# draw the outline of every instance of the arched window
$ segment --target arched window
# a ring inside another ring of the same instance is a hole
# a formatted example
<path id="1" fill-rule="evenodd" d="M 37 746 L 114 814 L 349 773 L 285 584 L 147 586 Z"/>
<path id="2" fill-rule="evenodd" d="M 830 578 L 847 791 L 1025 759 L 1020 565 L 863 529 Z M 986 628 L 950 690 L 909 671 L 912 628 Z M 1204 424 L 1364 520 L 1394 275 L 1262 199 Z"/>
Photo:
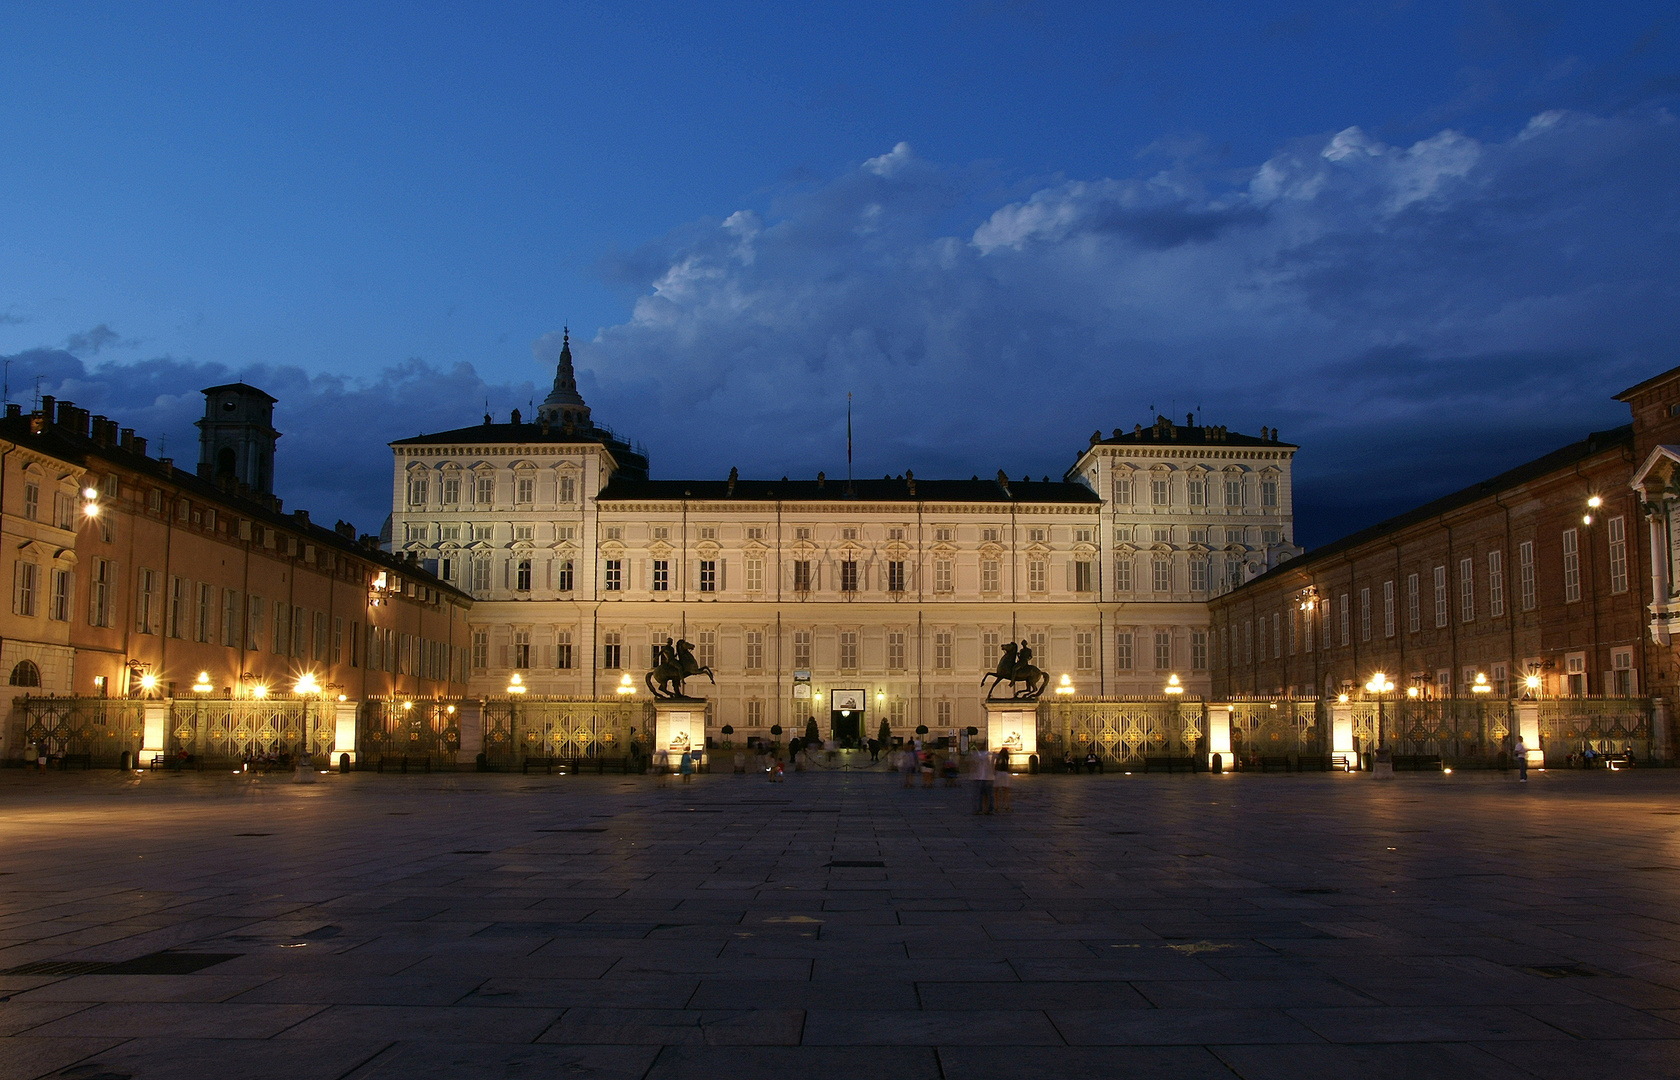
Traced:
<path id="1" fill-rule="evenodd" d="M 40 671 L 36 664 L 26 659 L 18 662 L 11 671 L 9 684 L 14 686 L 37 687 L 41 685 Z"/>

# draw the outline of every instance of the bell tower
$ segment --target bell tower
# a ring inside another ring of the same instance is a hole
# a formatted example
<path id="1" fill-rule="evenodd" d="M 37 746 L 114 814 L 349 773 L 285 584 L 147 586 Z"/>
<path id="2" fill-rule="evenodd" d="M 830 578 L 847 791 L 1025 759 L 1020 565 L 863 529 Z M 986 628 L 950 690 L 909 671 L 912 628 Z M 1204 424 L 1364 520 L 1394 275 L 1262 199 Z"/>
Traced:
<path id="1" fill-rule="evenodd" d="M 205 416 L 194 424 L 200 430 L 200 452 L 197 470 L 199 477 L 220 483 L 243 484 L 254 494 L 273 495 L 275 443 L 281 434 L 272 427 L 273 406 L 277 400 L 262 390 L 243 383 L 234 383 L 205 388 Z"/>

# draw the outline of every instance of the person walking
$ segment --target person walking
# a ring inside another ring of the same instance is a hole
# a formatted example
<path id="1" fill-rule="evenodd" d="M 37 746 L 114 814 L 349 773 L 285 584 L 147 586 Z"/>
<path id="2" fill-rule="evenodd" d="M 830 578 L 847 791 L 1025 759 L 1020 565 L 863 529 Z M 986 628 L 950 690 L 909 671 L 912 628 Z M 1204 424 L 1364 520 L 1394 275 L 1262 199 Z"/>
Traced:
<path id="1" fill-rule="evenodd" d="M 652 756 L 652 767 L 657 778 L 656 785 L 661 788 L 669 786 L 670 767 L 668 750 L 664 747 L 657 747 Z"/>
<path id="2" fill-rule="evenodd" d="M 692 751 L 684 751 L 679 762 L 679 771 L 682 783 L 687 784 L 691 782 L 694 769 L 694 760 Z"/>
<path id="3" fill-rule="evenodd" d="M 1527 775 L 1528 763 L 1528 752 L 1523 737 L 1519 734 L 1516 738 L 1515 749 L 1519 776 L 1519 782 L 1526 783 L 1528 779 Z"/>
<path id="4" fill-rule="evenodd" d="M 994 770 L 990 754 L 982 750 L 976 750 L 971 755 L 971 781 L 974 786 L 974 814 L 989 814 L 993 812 L 993 792 Z"/>
<path id="5" fill-rule="evenodd" d="M 927 790 L 933 787 L 935 768 L 935 755 L 931 749 L 924 749 L 920 755 L 919 770 L 922 777 L 922 787 Z"/>
<path id="6" fill-rule="evenodd" d="M 1010 799 L 1009 799 L 1011 783 L 1010 758 L 1008 750 L 999 750 L 995 764 L 993 786 L 993 802 L 995 810 L 999 812 L 1010 812 Z"/>

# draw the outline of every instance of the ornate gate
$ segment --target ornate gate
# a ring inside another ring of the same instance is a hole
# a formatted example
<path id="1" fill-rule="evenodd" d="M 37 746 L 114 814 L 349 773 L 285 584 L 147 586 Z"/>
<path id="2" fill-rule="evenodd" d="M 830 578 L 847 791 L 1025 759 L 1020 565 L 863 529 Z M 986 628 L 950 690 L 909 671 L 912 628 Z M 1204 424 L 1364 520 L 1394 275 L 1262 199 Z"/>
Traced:
<path id="1" fill-rule="evenodd" d="M 1561 764 L 1568 755 L 1582 752 L 1588 745 L 1599 754 L 1620 753 L 1631 746 L 1637 759 L 1648 760 L 1650 753 L 1651 704 L 1649 699 L 1625 698 L 1569 698 L 1540 701 L 1539 706 L 1539 722 L 1542 746 L 1549 764 Z"/>
<path id="2" fill-rule="evenodd" d="M 360 709 L 358 743 L 362 757 L 376 763 L 386 757 L 427 757 L 438 761 L 451 760 L 460 746 L 459 713 L 455 703 L 434 700 L 380 699 L 365 702 Z"/>
<path id="3" fill-rule="evenodd" d="M 171 750 L 180 749 L 212 759 L 232 760 L 269 755 L 296 757 L 305 750 L 319 756 L 331 752 L 337 735 L 333 704 L 309 699 L 224 699 L 176 700 L 172 708 Z"/>
<path id="4" fill-rule="evenodd" d="M 1205 733 L 1202 703 L 1165 700 L 1124 700 L 1055 702 L 1049 704 L 1051 727 L 1066 732 L 1067 746 L 1077 760 L 1094 749 L 1103 762 L 1119 765 L 1142 762 L 1146 757 L 1184 757 L 1196 753 L 1199 741 Z"/>
<path id="5" fill-rule="evenodd" d="M 504 698 L 487 701 L 483 708 L 484 751 L 488 765 L 496 767 L 516 767 L 527 757 L 550 757 L 572 759 L 615 757 L 626 753 L 633 733 L 639 740 L 652 725 L 651 704 L 617 699 L 604 701 L 552 699 L 537 700 Z"/>
<path id="6" fill-rule="evenodd" d="M 1319 715 L 1320 704 L 1317 700 L 1270 699 L 1232 702 L 1232 751 L 1241 760 L 1253 757 L 1280 757 L 1305 754 L 1315 755 L 1328 752 Z"/>
<path id="7" fill-rule="evenodd" d="M 125 750 L 137 755 L 142 745 L 144 733 L 143 702 L 130 700 L 44 697 L 19 698 L 15 706 L 22 715 L 23 740 L 38 747 L 44 746 L 49 756 L 87 756 L 93 765 L 115 765 Z"/>

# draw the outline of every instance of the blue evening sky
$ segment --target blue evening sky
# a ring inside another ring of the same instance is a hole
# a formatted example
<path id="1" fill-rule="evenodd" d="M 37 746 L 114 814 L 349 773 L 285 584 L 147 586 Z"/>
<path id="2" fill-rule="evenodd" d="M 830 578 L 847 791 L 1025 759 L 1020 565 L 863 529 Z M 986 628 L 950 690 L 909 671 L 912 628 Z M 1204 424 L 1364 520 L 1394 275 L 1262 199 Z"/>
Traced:
<path id="1" fill-rule="evenodd" d="M 655 476 L 803 475 L 844 470 L 844 394 L 856 395 L 859 474 L 1059 474 L 1090 435 L 1173 411 L 1250 432 L 1271 424 L 1296 443 L 1301 540 L 1317 542 L 1625 419 L 1608 394 L 1674 364 L 1680 275 L 1680 22 L 1671 3 L 1188 3 L 238 5 L 9 3 L 0 10 L 0 357 L 8 357 L 11 401 L 53 392 L 137 427 L 190 464 L 200 386 L 240 375 L 281 397 L 280 493 L 292 504 L 374 530 L 390 506 L 388 439 L 477 422 L 487 398 L 497 418 L 546 394 L 561 325 L 571 325 L 583 391 L 601 420 L 649 445 Z"/>

